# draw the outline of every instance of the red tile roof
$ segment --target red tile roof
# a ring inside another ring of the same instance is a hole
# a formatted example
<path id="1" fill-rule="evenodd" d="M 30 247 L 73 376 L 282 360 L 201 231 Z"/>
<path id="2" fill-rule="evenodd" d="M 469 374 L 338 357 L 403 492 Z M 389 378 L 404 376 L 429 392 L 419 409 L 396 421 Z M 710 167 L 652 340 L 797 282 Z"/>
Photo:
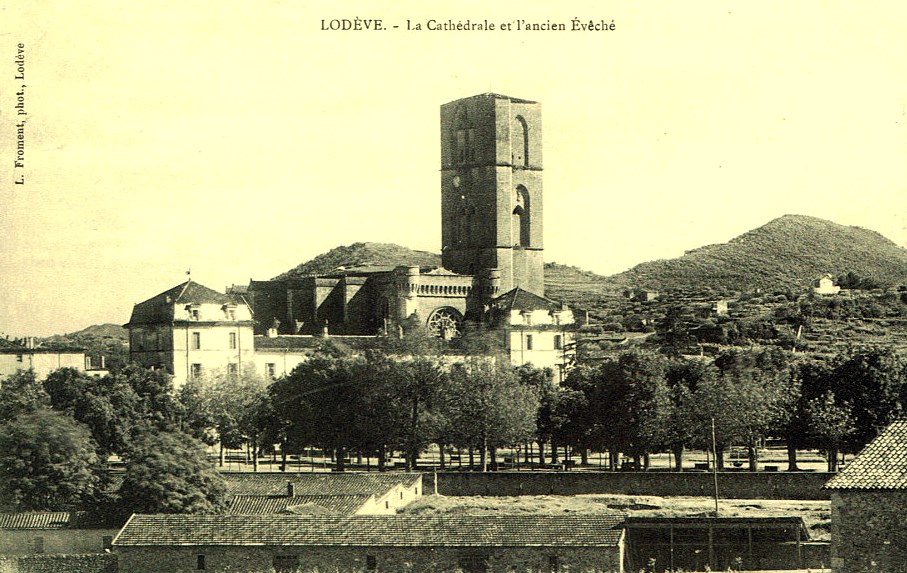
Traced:
<path id="1" fill-rule="evenodd" d="M 571 516 L 525 515 L 452 516 L 443 514 L 426 516 L 353 516 L 233 515 L 144 515 L 133 515 L 114 540 L 113 546 L 287 546 L 427 547 L 613 547 L 619 544 L 623 534 L 623 516 L 619 514 Z"/>
<path id="2" fill-rule="evenodd" d="M 835 490 L 893 490 L 902 491 L 907 490 L 907 418 L 895 421 L 888 426 L 858 454 L 856 458 L 839 473 L 825 484 L 824 489 Z"/>

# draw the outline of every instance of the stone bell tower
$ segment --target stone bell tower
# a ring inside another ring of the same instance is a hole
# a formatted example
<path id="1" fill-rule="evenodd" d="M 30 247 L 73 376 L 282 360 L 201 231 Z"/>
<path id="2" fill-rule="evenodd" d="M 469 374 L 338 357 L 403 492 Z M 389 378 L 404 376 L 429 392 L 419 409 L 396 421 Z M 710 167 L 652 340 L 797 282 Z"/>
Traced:
<path id="1" fill-rule="evenodd" d="M 500 293 L 518 287 L 540 295 L 544 294 L 542 226 L 542 154 L 541 105 L 536 102 L 489 93 L 457 100 L 441 106 L 442 266 L 460 274 L 484 274 L 490 269 L 500 269 Z"/>

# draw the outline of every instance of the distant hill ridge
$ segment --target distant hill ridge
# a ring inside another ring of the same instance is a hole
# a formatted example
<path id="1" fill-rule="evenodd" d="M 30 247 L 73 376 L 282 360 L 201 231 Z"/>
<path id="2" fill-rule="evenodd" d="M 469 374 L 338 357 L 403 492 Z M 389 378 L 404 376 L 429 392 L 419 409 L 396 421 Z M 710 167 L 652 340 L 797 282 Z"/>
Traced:
<path id="1" fill-rule="evenodd" d="M 688 251 L 679 258 L 646 262 L 617 275 L 603 276 L 571 266 L 554 263 L 545 263 L 546 294 L 553 298 L 586 307 L 598 296 L 609 297 L 624 288 L 646 288 L 656 290 L 695 290 L 742 291 L 754 289 L 805 289 L 826 272 L 836 276 L 850 271 L 884 284 L 907 284 L 907 251 L 875 231 L 802 215 L 785 215 L 721 244 L 708 245 Z M 385 243 L 358 242 L 348 246 L 337 247 L 276 277 L 281 278 L 328 273 L 342 266 L 391 266 L 404 265 L 437 266 L 441 264 L 440 255 Z"/>
<path id="2" fill-rule="evenodd" d="M 414 250 L 394 244 L 386 243 L 358 242 L 350 245 L 337 247 L 275 277 L 279 279 L 313 275 L 327 274 L 339 267 L 362 266 L 397 266 L 401 265 L 418 266 L 441 266 L 441 258 L 439 254 L 423 251 Z"/>
<path id="3" fill-rule="evenodd" d="M 579 308 L 593 311 L 625 288 L 645 288 L 658 291 L 679 290 L 707 290 L 741 292 L 759 288 L 764 290 L 805 289 L 826 272 L 836 276 L 850 272 L 871 278 L 883 285 L 907 284 L 907 251 L 875 231 L 802 215 L 785 215 L 721 244 L 708 245 L 688 251 L 679 258 L 642 263 L 624 272 L 610 276 L 603 276 L 571 266 L 555 263 L 545 263 L 545 295 Z M 342 266 L 395 266 L 399 265 L 440 266 L 442 258 L 438 254 L 386 243 L 359 242 L 335 248 L 276 277 L 282 278 L 329 273 Z M 126 331 L 117 325 L 94 325 L 65 338 L 106 337 L 126 340 Z"/>
<path id="4" fill-rule="evenodd" d="M 822 219 L 799 215 L 785 215 L 722 244 L 710 245 L 691 250 L 679 258 L 642 263 L 622 273 L 608 277 L 616 284 L 657 289 L 687 289 L 708 288 L 739 291 L 752 289 L 807 288 L 824 273 L 831 273 L 834 277 L 852 271 L 862 276 L 871 277 L 881 284 L 899 284 L 907 282 L 907 251 L 875 231 L 858 227 L 841 225 Z"/>

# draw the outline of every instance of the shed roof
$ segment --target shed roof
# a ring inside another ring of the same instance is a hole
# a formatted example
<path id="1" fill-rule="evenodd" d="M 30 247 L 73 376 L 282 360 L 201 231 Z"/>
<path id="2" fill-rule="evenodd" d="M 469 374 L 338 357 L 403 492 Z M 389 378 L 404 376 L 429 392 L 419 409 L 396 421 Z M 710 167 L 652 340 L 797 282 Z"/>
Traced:
<path id="1" fill-rule="evenodd" d="M 299 496 L 273 495 L 264 496 L 258 495 L 238 495 L 233 497 L 228 512 L 232 514 L 272 514 L 285 513 L 308 514 L 325 514 L 348 515 L 353 514 L 375 496 L 369 494 L 352 494 L 348 495 L 303 495 Z M 299 506 L 322 508 L 324 512 L 309 511 L 303 507 L 301 510 Z"/>
<path id="2" fill-rule="evenodd" d="M 241 473 L 223 474 L 227 482 L 227 495 L 251 495 L 268 496 L 285 495 L 288 490 L 288 483 L 293 483 L 294 495 L 298 496 L 317 495 L 351 495 L 364 494 L 381 496 L 399 484 L 412 488 L 421 478 L 421 474 L 403 473 L 328 473 L 290 474 L 282 472 L 272 473 Z"/>
<path id="3" fill-rule="evenodd" d="M 890 424 L 858 454 L 856 458 L 839 473 L 825 484 L 824 489 L 833 490 L 883 490 L 902 491 L 907 490 L 907 419 L 899 419 Z"/>
<path id="4" fill-rule="evenodd" d="M 395 516 L 353 516 L 237 515 L 138 515 L 133 515 L 114 540 L 113 545 L 118 547 L 141 546 L 273 546 L 470 547 L 617 547 L 623 535 L 621 514 L 572 516 L 519 515 L 469 516 L 463 515 Z"/>
<path id="5" fill-rule="evenodd" d="M 6 513 L 0 514 L 0 529 L 5 530 L 37 530 L 60 529 L 67 528 L 70 524 L 70 512 L 25 512 L 23 513 Z"/>

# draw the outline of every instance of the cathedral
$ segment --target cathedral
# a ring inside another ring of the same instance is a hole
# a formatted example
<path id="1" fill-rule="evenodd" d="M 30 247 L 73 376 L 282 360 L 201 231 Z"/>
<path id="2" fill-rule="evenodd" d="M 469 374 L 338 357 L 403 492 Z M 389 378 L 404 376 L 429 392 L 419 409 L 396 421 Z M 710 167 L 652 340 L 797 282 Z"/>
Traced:
<path id="1" fill-rule="evenodd" d="M 142 364 L 164 368 L 174 375 L 176 385 L 214 367 L 236 372 L 251 363 L 268 377 L 286 373 L 306 357 L 321 336 L 338 336 L 354 347 L 378 336 L 395 336 L 411 324 L 423 324 L 438 337 L 452 339 L 460 335 L 467 324 L 482 324 L 503 337 L 502 343 L 515 364 L 531 363 L 540 367 L 551 367 L 559 380 L 570 360 L 574 319 L 569 308 L 544 297 L 541 105 L 536 102 L 488 93 L 457 100 L 441 106 L 441 267 L 400 266 L 339 268 L 329 274 L 250 282 L 247 288 L 232 288 L 224 295 L 190 281 L 135 306 L 129 324 L 131 358 Z M 206 350 L 201 338 L 210 341 Z"/>

